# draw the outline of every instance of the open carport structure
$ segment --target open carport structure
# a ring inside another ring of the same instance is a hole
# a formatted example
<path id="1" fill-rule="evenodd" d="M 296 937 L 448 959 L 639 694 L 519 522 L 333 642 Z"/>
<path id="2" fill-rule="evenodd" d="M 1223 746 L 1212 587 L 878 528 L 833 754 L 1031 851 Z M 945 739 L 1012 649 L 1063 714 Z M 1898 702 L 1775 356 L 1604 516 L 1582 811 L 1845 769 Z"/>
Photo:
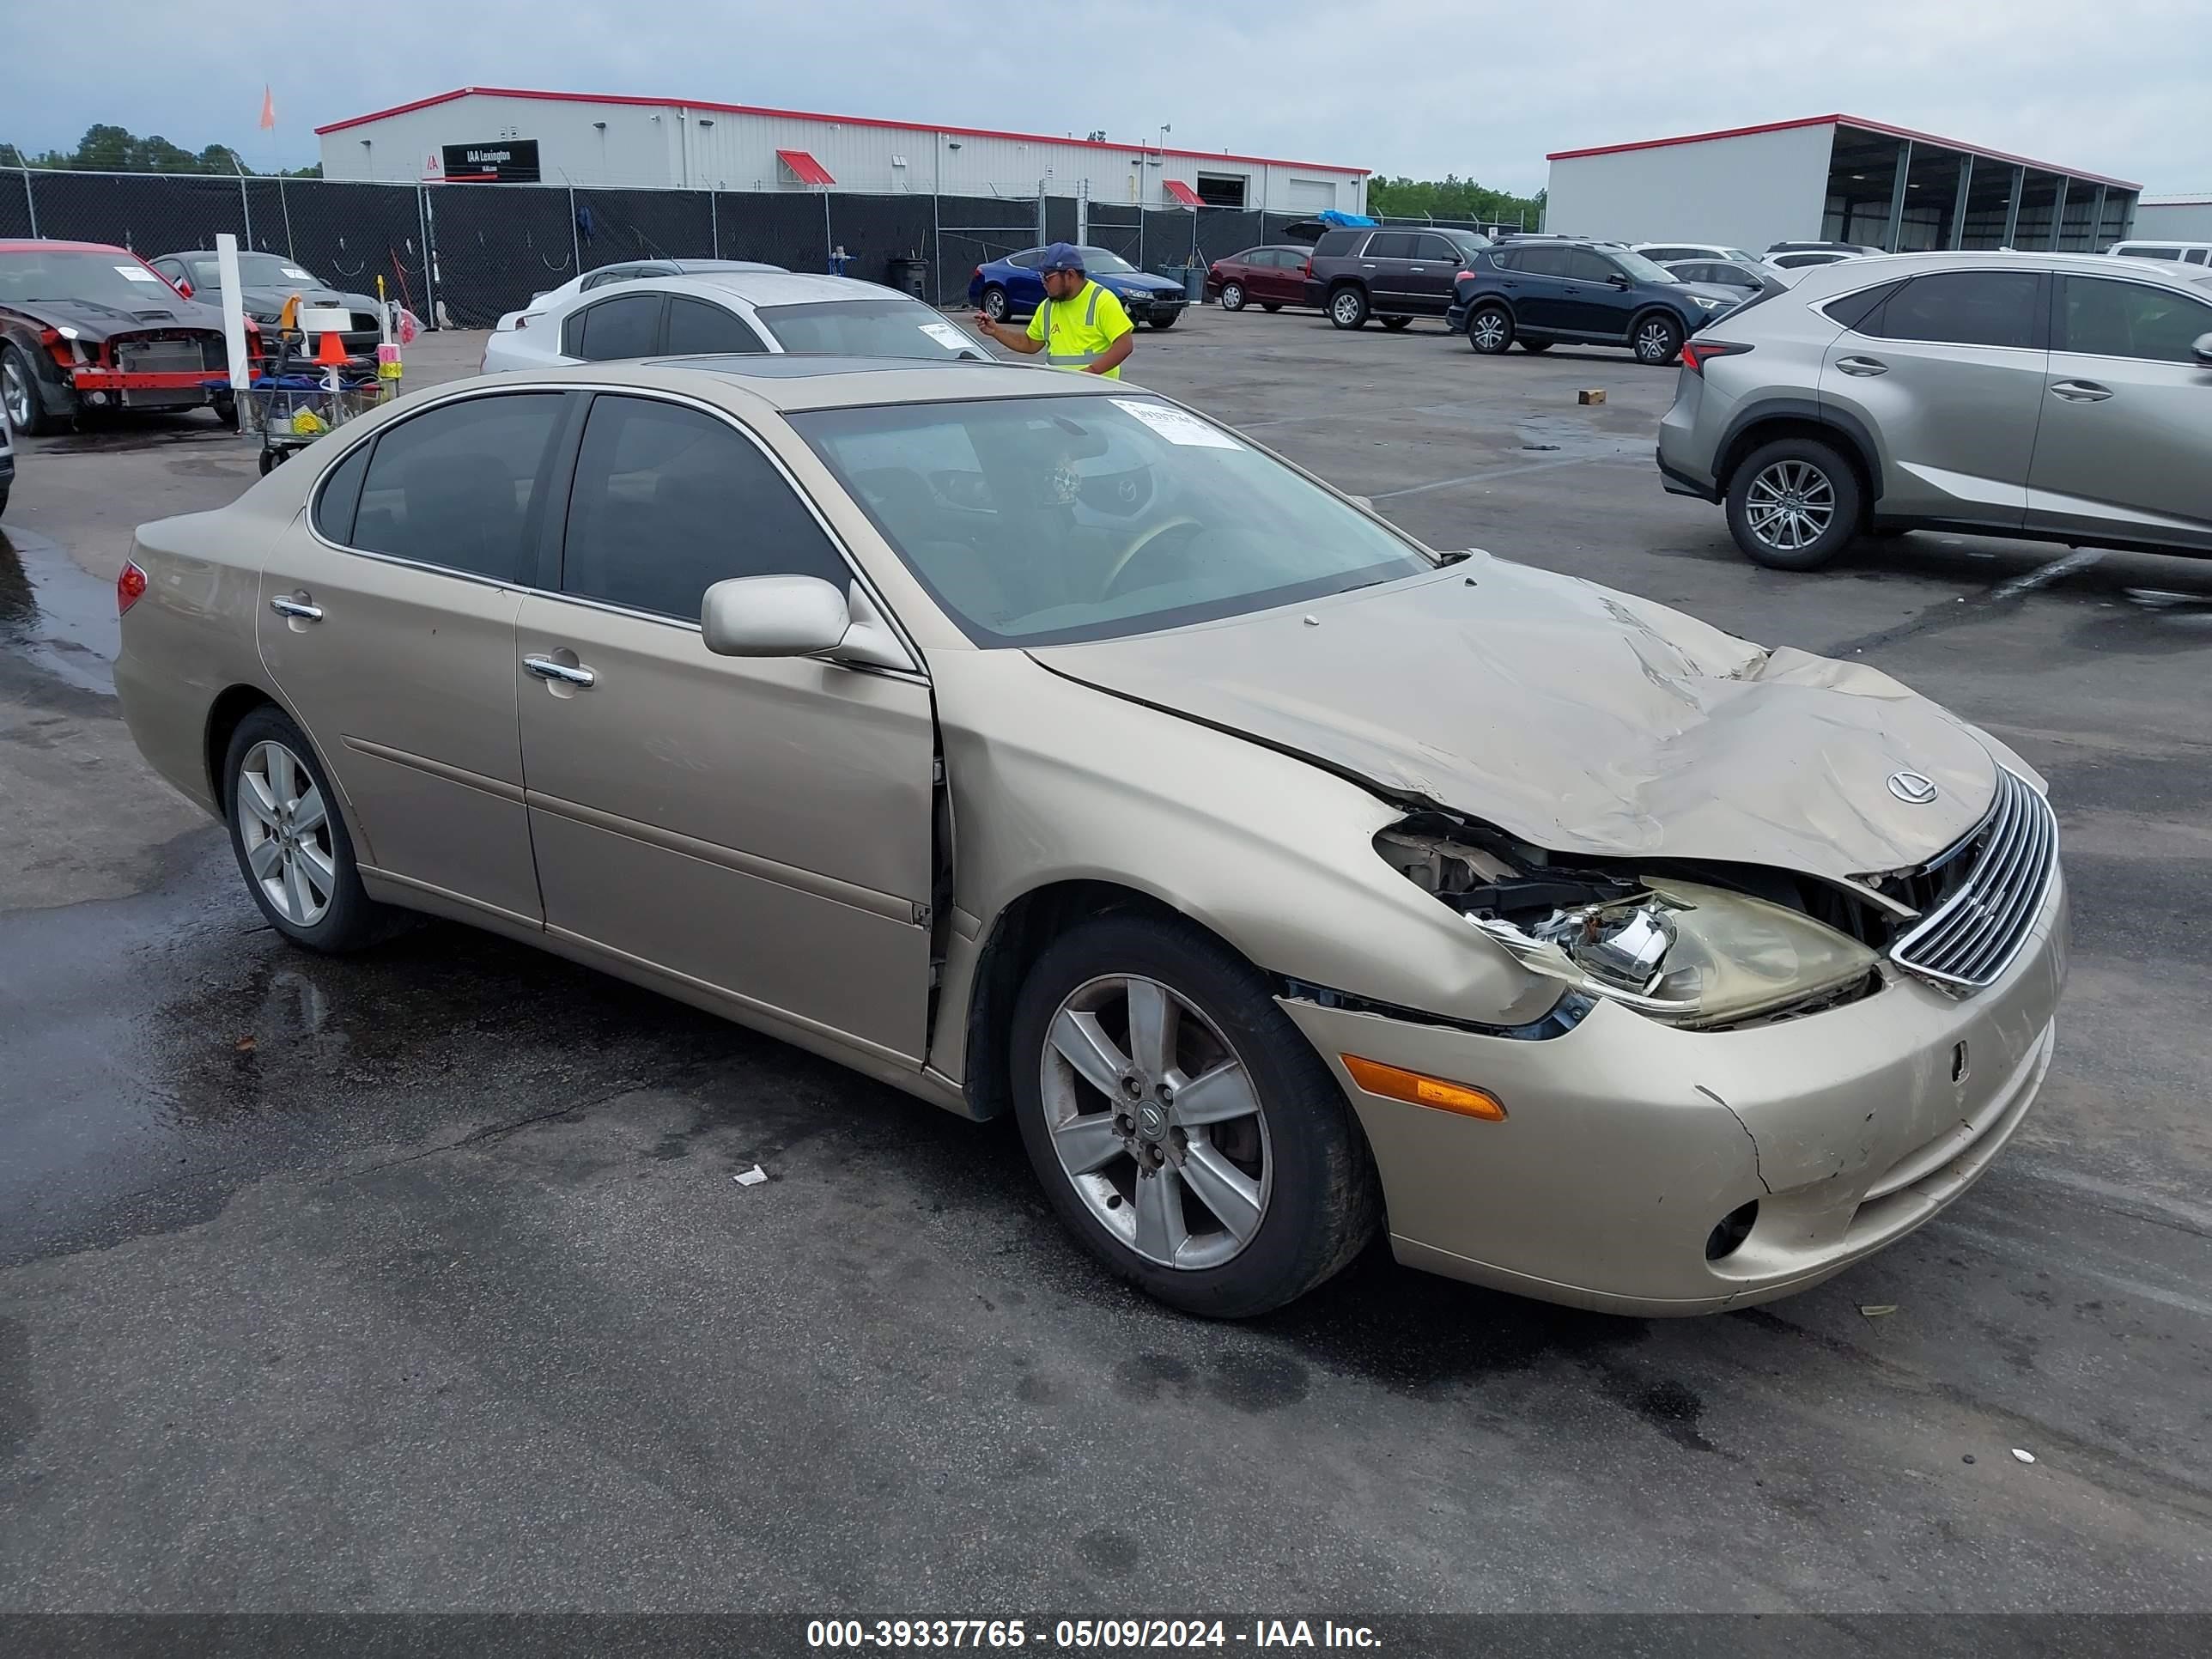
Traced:
<path id="1" fill-rule="evenodd" d="M 1550 155 L 1547 229 L 1632 240 L 1696 240 L 1760 248 L 1786 239 L 1859 242 L 1898 252 L 2007 247 L 2096 252 L 2130 234 L 2140 185 L 1847 115 L 1833 114 L 1674 137 L 1555 152 Z"/>

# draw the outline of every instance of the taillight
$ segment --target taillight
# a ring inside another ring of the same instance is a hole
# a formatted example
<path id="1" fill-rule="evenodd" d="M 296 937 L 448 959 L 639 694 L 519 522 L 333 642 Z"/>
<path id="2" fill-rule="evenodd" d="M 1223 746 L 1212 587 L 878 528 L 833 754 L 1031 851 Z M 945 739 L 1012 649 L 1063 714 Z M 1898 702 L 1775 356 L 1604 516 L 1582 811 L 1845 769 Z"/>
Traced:
<path id="1" fill-rule="evenodd" d="M 1702 377 L 1705 363 L 1715 358 L 1749 352 L 1754 348 L 1748 343 L 1719 341 L 1693 341 L 1686 343 L 1681 350 L 1680 360 L 1686 369 Z"/>
<path id="2" fill-rule="evenodd" d="M 1310 256 L 1304 262 L 1302 267 L 1302 276 L 1305 278 L 1311 278 L 1313 275 L 1312 264 Z"/>
<path id="3" fill-rule="evenodd" d="M 148 582 L 146 573 L 133 561 L 126 560 L 118 574 L 116 585 L 118 617 L 126 613 L 147 591 Z"/>
<path id="4" fill-rule="evenodd" d="M 981 280 L 984 274 L 982 265 L 979 264 L 974 270 L 973 276 L 975 280 Z"/>

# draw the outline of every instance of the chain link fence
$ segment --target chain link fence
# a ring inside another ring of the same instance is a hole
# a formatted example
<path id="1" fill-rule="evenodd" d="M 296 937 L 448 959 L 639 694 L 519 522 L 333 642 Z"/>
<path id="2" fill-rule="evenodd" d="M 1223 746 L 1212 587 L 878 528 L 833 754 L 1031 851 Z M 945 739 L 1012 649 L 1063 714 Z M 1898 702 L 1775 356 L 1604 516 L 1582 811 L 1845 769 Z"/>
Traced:
<path id="1" fill-rule="evenodd" d="M 376 280 L 433 326 L 482 327 L 579 273 L 611 264 L 647 258 L 744 259 L 886 282 L 895 260 L 921 259 L 927 269 L 925 298 L 945 307 L 964 302 L 973 267 L 1048 240 L 1074 240 L 1079 211 L 1074 198 L 1037 193 L 976 197 L 776 191 L 754 191 L 447 183 L 431 185 L 210 175 L 128 174 L 14 168 L 0 171 L 0 236 L 112 242 L 149 257 L 213 246 L 219 233 L 235 234 L 242 246 L 284 254 L 339 288 L 374 293 Z"/>

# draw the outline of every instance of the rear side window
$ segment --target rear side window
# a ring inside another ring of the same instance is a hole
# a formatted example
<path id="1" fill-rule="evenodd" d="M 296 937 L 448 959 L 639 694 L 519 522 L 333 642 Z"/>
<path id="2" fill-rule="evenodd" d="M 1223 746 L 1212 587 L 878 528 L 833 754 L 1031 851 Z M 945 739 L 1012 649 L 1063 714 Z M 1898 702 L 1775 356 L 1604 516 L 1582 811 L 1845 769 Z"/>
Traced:
<path id="1" fill-rule="evenodd" d="M 1893 282 L 1844 295 L 1822 307 L 1825 314 L 1844 327 L 1857 330 L 1869 317 L 1874 314 L 1901 284 Z"/>
<path id="2" fill-rule="evenodd" d="M 593 403 L 578 455 L 566 532 L 562 581 L 562 592 L 671 617 L 696 621 L 706 587 L 725 579 L 767 574 L 817 575 L 845 591 L 852 574 L 797 493 L 756 446 L 718 418 L 687 406 L 623 396 L 600 396 Z"/>
<path id="3" fill-rule="evenodd" d="M 1566 247 L 1526 247 L 1516 253 L 1515 268 L 1526 273 L 1559 277 L 1567 276 L 1572 270 L 1572 255 L 1576 251 Z"/>
<path id="4" fill-rule="evenodd" d="M 591 362 L 650 356 L 658 350 L 663 296 L 656 292 L 626 295 L 596 303 L 576 313 L 563 324 L 563 355 Z"/>
<path id="5" fill-rule="evenodd" d="M 669 301 L 665 349 L 670 354 L 689 356 L 732 353 L 762 353 L 767 348 L 757 332 L 742 319 L 721 307 L 697 300 L 672 295 Z"/>
<path id="6" fill-rule="evenodd" d="M 1314 257 L 1340 257 L 1349 255 L 1366 233 L 1342 230 L 1325 232 L 1314 246 Z"/>
<path id="7" fill-rule="evenodd" d="M 1008 257 L 1007 263 L 1021 269 L 1035 269 L 1041 262 L 1045 250 L 1040 248 L 1019 252 Z"/>
<path id="8" fill-rule="evenodd" d="M 1894 340 L 1985 347 L 2036 348 L 2045 342 L 2042 276 L 2039 272 L 2021 270 L 1972 270 L 1938 273 L 1911 278 L 1887 301 L 1878 314 L 1862 322 L 1857 331 Z"/>
<path id="9" fill-rule="evenodd" d="M 1370 236 L 1363 256 L 1365 259 L 1397 258 L 1410 258 L 1413 257 L 1417 239 L 1412 233 L 1393 232 L 1377 232 Z"/>
<path id="10" fill-rule="evenodd" d="M 2199 265 L 2212 264 L 2212 249 L 2199 247 L 2187 252 L 2185 258 L 2187 262 Z"/>
<path id="11" fill-rule="evenodd" d="M 317 498 L 313 514 L 314 527 L 326 539 L 343 545 L 352 542 L 355 520 L 372 445 L 365 443 L 356 447 L 326 474 Z"/>
<path id="12" fill-rule="evenodd" d="M 564 402 L 563 393 L 517 393 L 483 397 L 440 406 L 386 429 L 378 436 L 363 478 L 351 545 L 506 582 L 519 580 L 532 542 L 549 450 Z"/>
<path id="13" fill-rule="evenodd" d="M 2054 349 L 2073 353 L 2192 364 L 2194 340 L 2212 331 L 2212 307 L 2169 289 L 2136 282 L 2063 276 Z"/>

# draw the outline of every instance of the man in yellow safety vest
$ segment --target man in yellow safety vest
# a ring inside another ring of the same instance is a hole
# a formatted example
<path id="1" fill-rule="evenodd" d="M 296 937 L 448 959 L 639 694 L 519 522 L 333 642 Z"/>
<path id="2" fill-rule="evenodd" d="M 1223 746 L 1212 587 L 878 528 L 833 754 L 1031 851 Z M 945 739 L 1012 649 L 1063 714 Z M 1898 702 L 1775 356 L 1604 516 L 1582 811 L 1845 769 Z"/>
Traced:
<path id="1" fill-rule="evenodd" d="M 1116 295 L 1088 279 L 1079 249 L 1063 242 L 1048 247 L 1038 266 L 1047 296 L 1032 317 L 1025 331 L 995 322 L 979 311 L 974 321 L 981 331 L 1011 349 L 1026 356 L 1043 351 L 1051 366 L 1119 380 L 1121 365 L 1133 349 L 1133 327 Z"/>

